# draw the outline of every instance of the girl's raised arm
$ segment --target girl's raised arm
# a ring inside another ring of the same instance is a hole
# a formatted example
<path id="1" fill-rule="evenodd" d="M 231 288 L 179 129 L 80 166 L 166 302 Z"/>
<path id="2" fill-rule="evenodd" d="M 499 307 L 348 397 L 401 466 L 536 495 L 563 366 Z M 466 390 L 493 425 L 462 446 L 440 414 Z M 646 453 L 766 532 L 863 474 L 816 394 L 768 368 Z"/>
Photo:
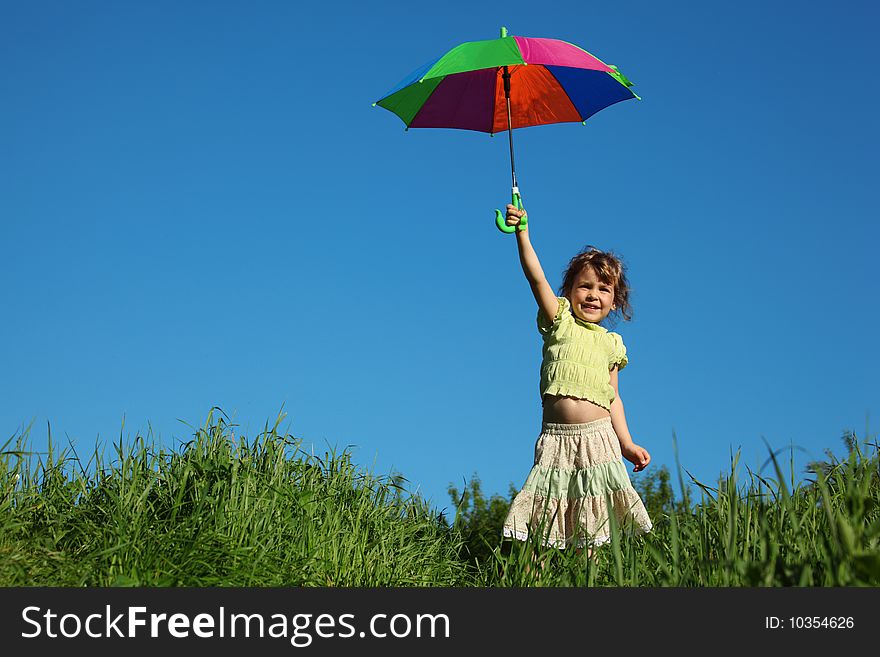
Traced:
<path id="1" fill-rule="evenodd" d="M 558 311 L 559 303 L 558 298 L 546 279 L 537 255 L 530 242 L 528 231 L 528 224 L 522 229 L 515 232 L 521 265 L 524 273 L 530 285 L 533 294 L 539 308 L 548 319 L 552 321 Z M 526 211 L 518 209 L 513 204 L 507 204 L 507 210 L 506 221 L 507 225 L 517 225 Z"/>

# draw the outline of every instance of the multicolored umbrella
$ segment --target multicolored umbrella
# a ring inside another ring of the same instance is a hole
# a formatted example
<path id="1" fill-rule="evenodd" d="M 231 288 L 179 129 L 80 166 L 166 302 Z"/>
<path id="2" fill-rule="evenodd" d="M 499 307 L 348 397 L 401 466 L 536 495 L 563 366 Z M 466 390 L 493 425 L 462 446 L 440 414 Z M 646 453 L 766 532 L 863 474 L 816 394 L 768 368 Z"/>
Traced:
<path id="1" fill-rule="evenodd" d="M 621 101 L 639 97 L 630 90 L 632 83 L 612 65 L 607 64 L 575 45 L 555 39 L 508 36 L 506 28 L 501 28 L 501 39 L 462 43 L 436 60 L 420 68 L 375 103 L 399 116 L 408 128 L 450 128 L 495 133 L 507 131 L 509 136 L 512 179 L 512 202 L 519 208 L 523 207 L 515 172 L 512 129 L 564 122 L 583 122 L 604 108 Z M 501 212 L 496 209 L 496 226 L 506 234 L 525 229 L 526 217 L 517 227 L 507 227 Z"/>

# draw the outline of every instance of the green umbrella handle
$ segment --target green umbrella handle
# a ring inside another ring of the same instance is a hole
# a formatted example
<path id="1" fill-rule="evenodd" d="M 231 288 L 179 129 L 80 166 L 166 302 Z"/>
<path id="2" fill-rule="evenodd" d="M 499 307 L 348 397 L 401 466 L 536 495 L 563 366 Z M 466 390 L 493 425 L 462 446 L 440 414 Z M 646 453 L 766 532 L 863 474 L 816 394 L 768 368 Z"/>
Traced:
<path id="1" fill-rule="evenodd" d="M 507 226 L 505 218 L 505 214 L 496 209 L 495 212 L 495 222 L 498 229 L 505 233 L 509 234 L 518 230 L 521 231 L 525 230 L 528 222 L 528 217 L 525 213 L 518 224 L 513 226 Z M 512 187 L 512 203 L 517 209 L 522 210 L 523 206 L 521 196 L 517 187 Z"/>

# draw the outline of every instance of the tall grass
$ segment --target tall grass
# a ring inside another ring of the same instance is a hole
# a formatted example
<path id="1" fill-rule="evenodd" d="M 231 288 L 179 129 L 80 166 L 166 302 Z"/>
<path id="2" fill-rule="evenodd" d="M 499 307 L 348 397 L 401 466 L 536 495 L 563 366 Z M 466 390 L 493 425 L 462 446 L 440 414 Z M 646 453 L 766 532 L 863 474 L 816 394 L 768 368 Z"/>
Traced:
<path id="1" fill-rule="evenodd" d="M 466 566 L 456 557 L 457 546 L 427 504 L 409 495 L 392 478 L 371 476 L 356 468 L 347 452 L 316 455 L 302 451 L 301 442 L 278 431 L 278 421 L 251 441 L 236 438 L 226 418 L 211 411 L 203 427 L 177 451 L 164 450 L 140 436 L 129 444 L 117 443 L 110 458 L 97 450 L 85 464 L 70 449 L 58 452 L 51 442 L 47 453 L 37 460 L 27 459 L 26 431 L 3 451 L 0 470 L 0 585 L 106 586 L 111 585 L 168 586 L 448 586 L 460 583 L 467 575 Z"/>
<path id="2" fill-rule="evenodd" d="M 491 540 L 475 559 L 466 542 L 479 534 L 448 521 L 416 496 L 409 495 L 397 478 L 372 476 L 354 465 L 348 451 L 312 454 L 295 438 L 278 430 L 280 419 L 250 440 L 238 437 L 222 412 L 211 412 L 189 441 L 172 450 L 157 446 L 148 436 L 113 444 L 110 457 L 98 449 L 83 461 L 71 447 L 60 450 L 50 441 L 46 454 L 28 455 L 28 431 L 15 435 L 0 451 L 0 585 L 115 586 L 490 586 L 879 586 L 880 582 L 880 463 L 877 443 L 855 444 L 848 457 L 816 470 L 813 480 L 797 483 L 772 453 L 765 470 L 741 478 L 738 456 L 732 456 L 730 473 L 711 486 L 691 479 L 699 492 L 700 501 L 678 505 L 656 518 L 653 532 L 634 538 L 612 525 L 613 541 L 596 549 L 591 559 L 584 551 L 547 549 L 537 544 Z"/>

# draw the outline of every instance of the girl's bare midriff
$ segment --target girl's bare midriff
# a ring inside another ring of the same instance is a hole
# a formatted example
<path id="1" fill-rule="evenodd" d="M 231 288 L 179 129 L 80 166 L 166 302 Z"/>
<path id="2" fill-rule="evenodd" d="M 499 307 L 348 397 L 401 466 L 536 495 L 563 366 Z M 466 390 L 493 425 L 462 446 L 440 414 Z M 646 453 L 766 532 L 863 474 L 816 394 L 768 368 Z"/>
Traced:
<path id="1" fill-rule="evenodd" d="M 544 395 L 543 400 L 543 421 L 550 423 L 563 423 L 568 424 L 585 423 L 604 418 L 609 417 L 611 412 L 587 400 L 570 397 L 549 395 Z"/>

